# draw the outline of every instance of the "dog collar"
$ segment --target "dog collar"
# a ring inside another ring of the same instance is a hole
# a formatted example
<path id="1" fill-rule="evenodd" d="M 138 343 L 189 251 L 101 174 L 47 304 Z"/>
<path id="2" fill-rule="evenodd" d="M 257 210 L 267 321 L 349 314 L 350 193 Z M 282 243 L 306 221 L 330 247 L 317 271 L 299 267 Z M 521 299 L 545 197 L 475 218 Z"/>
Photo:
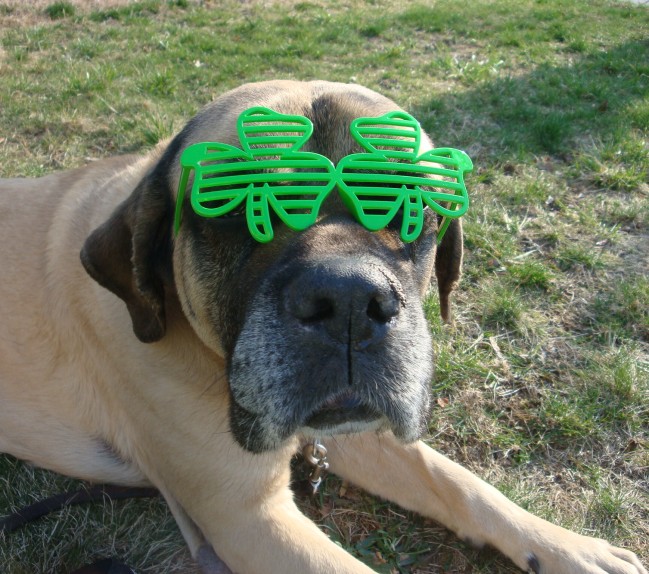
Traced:
<path id="1" fill-rule="evenodd" d="M 182 167 L 174 220 L 174 234 L 179 232 L 184 198 L 191 173 L 194 177 L 190 195 L 191 206 L 198 215 L 209 218 L 245 213 L 250 234 L 259 242 L 268 243 L 274 236 L 271 211 L 291 229 L 301 231 L 314 224 L 323 201 L 335 187 L 358 222 L 370 231 L 381 230 L 401 214 L 401 237 L 404 242 L 412 242 L 421 234 L 426 207 L 442 216 L 437 239 L 441 241 L 452 219 L 462 216 L 468 210 L 469 200 L 463 175 L 473 169 L 472 161 L 464 151 L 451 148 L 436 148 L 418 155 L 422 132 L 417 120 L 404 111 L 394 111 L 378 117 L 362 117 L 352 121 L 349 131 L 365 152 L 347 155 L 335 166 L 326 156 L 300 150 L 313 134 L 313 123 L 304 116 L 282 114 L 265 107 L 252 107 L 238 116 L 237 127 L 241 148 L 218 142 L 204 142 L 191 145 L 183 151 L 180 162 Z"/>

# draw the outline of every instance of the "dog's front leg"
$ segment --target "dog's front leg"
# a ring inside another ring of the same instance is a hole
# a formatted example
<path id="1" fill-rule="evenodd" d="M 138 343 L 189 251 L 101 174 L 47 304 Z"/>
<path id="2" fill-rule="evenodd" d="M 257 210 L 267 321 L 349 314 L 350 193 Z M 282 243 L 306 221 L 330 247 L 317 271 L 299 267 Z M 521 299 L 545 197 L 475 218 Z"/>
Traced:
<path id="1" fill-rule="evenodd" d="M 328 455 L 332 471 L 365 489 L 404 507 L 432 518 L 447 526 L 461 537 L 479 545 L 489 544 L 503 552 L 521 569 L 539 574 L 647 574 L 637 557 L 629 551 L 611 546 L 606 541 L 578 535 L 532 515 L 516 505 L 499 492 L 465 469 L 420 442 L 410 445 L 402 445 L 390 434 L 366 434 L 338 438 L 327 443 Z"/>
<path id="2" fill-rule="evenodd" d="M 169 502 L 194 556 L 200 562 L 201 545 L 207 542 L 218 556 L 236 574 L 373 574 L 371 570 L 334 543 L 297 509 L 289 486 L 290 478 L 289 460 L 293 450 L 256 454 L 243 451 L 231 442 L 225 450 L 238 455 L 228 459 L 214 451 L 197 453 L 187 449 L 176 449 L 164 466 L 150 467 L 150 476 Z M 229 442 L 229 437 L 223 437 L 224 442 Z M 203 462 L 196 466 L 197 458 Z"/>
<path id="3" fill-rule="evenodd" d="M 258 504 L 254 502 L 252 506 L 243 503 L 235 516 L 229 515 L 226 521 L 218 515 L 200 517 L 200 528 L 212 544 L 217 555 L 237 574 L 281 574 L 285 573 L 316 574 L 372 574 L 371 570 L 331 541 L 306 517 L 295 506 L 290 492 L 287 488 L 285 492 L 277 493 Z"/>

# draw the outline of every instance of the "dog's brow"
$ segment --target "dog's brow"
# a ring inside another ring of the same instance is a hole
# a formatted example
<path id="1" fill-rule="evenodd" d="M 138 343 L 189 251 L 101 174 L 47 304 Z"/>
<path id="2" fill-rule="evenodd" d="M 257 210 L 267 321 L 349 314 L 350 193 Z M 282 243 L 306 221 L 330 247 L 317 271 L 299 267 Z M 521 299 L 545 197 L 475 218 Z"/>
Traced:
<path id="1" fill-rule="evenodd" d="M 300 150 L 313 133 L 313 123 L 307 117 L 281 114 L 267 108 L 255 107 L 244 111 L 236 121 L 242 149 L 227 144 L 204 142 L 187 147 L 181 157 L 182 173 L 179 185 L 174 228 L 176 234 L 180 225 L 184 195 L 192 170 L 195 178 L 189 196 L 195 213 L 207 218 L 223 216 L 245 203 L 249 231 L 256 240 L 265 243 L 275 237 L 270 216 L 271 210 L 291 229 L 301 231 L 314 224 L 325 199 L 336 186 L 345 205 L 360 224 L 372 232 L 391 224 L 398 212 L 402 214 L 401 237 L 404 242 L 414 241 L 423 229 L 424 209 L 430 208 L 443 217 L 437 238 L 440 242 L 451 220 L 464 214 L 470 205 L 463 175 L 474 168 L 465 152 L 451 148 L 437 148 L 418 155 L 421 139 L 421 128 L 413 116 L 401 111 L 391 112 L 375 118 L 358 118 L 352 121 L 349 131 L 365 152 L 349 154 L 341 159 L 336 167 L 324 155 Z"/>

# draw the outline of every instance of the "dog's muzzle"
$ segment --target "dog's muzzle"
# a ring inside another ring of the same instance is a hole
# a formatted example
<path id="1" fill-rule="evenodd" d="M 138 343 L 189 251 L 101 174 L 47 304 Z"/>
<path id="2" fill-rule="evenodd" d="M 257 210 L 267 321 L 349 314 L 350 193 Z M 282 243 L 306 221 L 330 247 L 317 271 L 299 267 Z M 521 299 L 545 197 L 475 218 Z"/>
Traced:
<path id="1" fill-rule="evenodd" d="M 296 277 L 285 290 L 284 303 L 285 312 L 296 320 L 297 328 L 301 330 L 306 344 L 325 352 L 332 347 L 344 348 L 344 356 L 347 362 L 346 383 L 347 388 L 323 400 L 306 419 L 304 426 L 308 429 L 318 430 L 325 429 L 333 430 L 342 425 L 350 425 L 378 420 L 383 416 L 354 390 L 355 366 L 355 354 L 380 345 L 392 327 L 396 325 L 404 302 L 399 283 L 380 266 L 347 259 L 333 259 L 313 266 Z"/>
<path id="2" fill-rule="evenodd" d="M 322 436 L 376 429 L 389 428 L 405 440 L 413 440 L 418 436 L 428 404 L 428 383 L 433 372 L 430 340 L 419 300 L 409 303 L 404 286 L 384 262 L 367 255 L 356 257 L 342 254 L 297 265 L 289 263 L 266 280 L 255 297 L 234 351 L 230 371 L 230 383 L 233 401 L 231 416 L 235 436 L 250 450 L 272 449 L 295 432 Z"/>

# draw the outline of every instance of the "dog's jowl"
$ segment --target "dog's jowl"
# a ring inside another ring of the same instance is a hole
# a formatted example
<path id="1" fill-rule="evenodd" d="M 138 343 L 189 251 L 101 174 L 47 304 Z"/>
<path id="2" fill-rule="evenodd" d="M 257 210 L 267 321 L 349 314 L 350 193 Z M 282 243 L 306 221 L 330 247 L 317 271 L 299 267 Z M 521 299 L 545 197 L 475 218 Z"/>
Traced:
<path id="1" fill-rule="evenodd" d="M 98 482 L 156 486 L 164 495 L 194 556 L 201 557 L 210 546 L 235 573 L 363 573 L 371 570 L 333 543 L 295 507 L 289 487 L 289 459 L 308 441 L 318 437 L 326 443 L 331 471 L 378 495 L 444 523 L 461 537 L 497 547 L 522 569 L 546 573 L 647 573 L 633 553 L 557 527 L 520 509 L 493 488 L 417 440 L 426 428 L 433 363 L 432 345 L 421 303 L 431 285 L 439 291 L 443 319 L 450 320 L 449 298 L 459 279 L 462 256 L 461 219 L 448 219 L 404 184 L 379 183 L 386 188 L 358 200 L 351 178 L 403 182 L 422 173 L 398 163 L 379 178 L 376 165 L 350 174 L 339 167 L 383 154 L 386 158 L 419 157 L 436 149 L 417 125 L 416 149 L 408 148 L 406 131 L 364 145 L 359 135 L 379 117 L 406 122 L 409 117 L 394 102 L 364 87 L 331 83 L 279 81 L 245 85 L 218 98 L 193 118 L 179 134 L 144 157 L 118 157 L 36 180 L 0 179 L 0 450 L 64 474 Z M 284 150 L 272 146 L 263 159 L 259 147 L 241 140 L 280 130 L 256 117 L 246 124 L 241 118 L 260 107 L 295 123 Z M 389 213 L 385 224 L 370 229 L 375 206 L 401 192 L 409 205 Z M 327 193 L 298 196 L 305 209 L 281 210 L 291 185 L 312 186 Z M 185 149 L 209 141 L 202 163 L 181 163 Z M 245 182 L 220 200 L 219 176 Z M 228 154 L 233 164 L 226 169 L 210 153 Z M 286 225 L 304 214 L 313 216 L 307 225 Z M 222 175 L 198 181 L 209 168 Z M 446 155 L 438 161 L 461 162 L 460 156 Z M 291 160 L 318 167 L 286 167 Z M 258 158 L 270 162 L 254 170 Z"/>

